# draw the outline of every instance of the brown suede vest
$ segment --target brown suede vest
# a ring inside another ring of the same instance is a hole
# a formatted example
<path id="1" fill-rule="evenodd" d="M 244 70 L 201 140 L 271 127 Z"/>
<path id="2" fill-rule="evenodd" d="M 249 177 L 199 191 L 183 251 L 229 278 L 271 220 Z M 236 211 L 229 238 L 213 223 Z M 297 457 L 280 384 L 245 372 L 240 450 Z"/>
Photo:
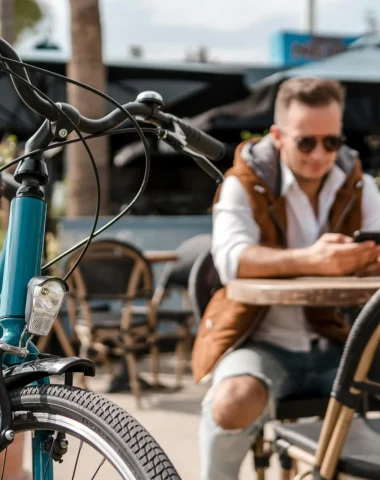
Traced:
<path id="1" fill-rule="evenodd" d="M 286 248 L 286 234 L 287 230 L 285 198 L 274 192 L 282 187 L 279 179 L 279 158 L 270 137 L 268 135 L 254 146 L 255 142 L 245 142 L 239 145 L 235 153 L 234 165 L 224 176 L 234 175 L 239 179 L 246 191 L 251 203 L 254 218 L 261 230 L 260 244 L 272 247 Z M 205 311 L 194 346 L 192 360 L 194 380 L 198 382 L 211 373 L 220 358 L 251 336 L 265 316 L 269 307 L 244 304 L 227 298 L 225 286 L 214 293 Z M 329 217 L 329 231 L 352 236 L 354 231 L 360 229 L 362 222 L 361 206 L 362 190 L 362 170 L 356 153 L 344 145 L 338 156 L 337 163 L 347 176 L 344 185 L 338 190 Z M 305 307 L 306 317 L 314 331 L 334 342 L 345 342 L 350 328 L 342 315 L 334 308 L 311 308 Z M 219 200 L 220 186 L 215 196 L 214 203 Z M 252 153 L 242 155 L 248 148 Z"/>

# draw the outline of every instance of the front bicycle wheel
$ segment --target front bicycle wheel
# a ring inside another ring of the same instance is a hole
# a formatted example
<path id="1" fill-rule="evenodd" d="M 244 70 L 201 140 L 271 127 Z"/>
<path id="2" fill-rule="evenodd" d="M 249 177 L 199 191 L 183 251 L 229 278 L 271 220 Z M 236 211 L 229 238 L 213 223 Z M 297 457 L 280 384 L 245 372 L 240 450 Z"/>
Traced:
<path id="1" fill-rule="evenodd" d="M 135 419 L 115 404 L 99 395 L 79 388 L 60 385 L 38 385 L 25 387 L 11 392 L 13 419 L 12 427 L 16 434 L 23 432 L 31 432 L 33 438 L 44 435 L 44 452 L 40 455 L 45 455 L 44 468 L 35 480 L 43 480 L 53 473 L 55 480 L 65 479 L 98 480 L 102 479 L 111 480 L 115 479 L 138 480 L 181 480 L 170 461 L 154 439 Z"/>

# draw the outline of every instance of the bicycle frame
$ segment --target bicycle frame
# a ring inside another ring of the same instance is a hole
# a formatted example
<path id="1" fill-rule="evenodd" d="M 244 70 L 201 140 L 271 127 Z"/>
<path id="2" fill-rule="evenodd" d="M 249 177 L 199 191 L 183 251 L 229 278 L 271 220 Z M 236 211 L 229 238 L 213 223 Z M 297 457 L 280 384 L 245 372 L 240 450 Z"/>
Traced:
<path id="1" fill-rule="evenodd" d="M 43 199 L 30 196 L 19 196 L 12 200 L 10 214 L 9 226 L 0 259 L 0 283 L 1 287 L 0 308 L 0 316 L 1 340 L 13 346 L 19 346 L 20 338 L 25 326 L 25 311 L 27 291 L 27 286 L 30 279 L 41 274 L 41 265 L 44 240 L 46 217 L 46 204 Z M 49 455 L 44 448 L 44 443 L 51 435 L 43 430 L 35 433 L 33 440 L 33 476 L 34 480 L 44 479 L 53 480 L 53 466 L 49 459 Z M 23 358 L 13 354 L 4 354 L 2 367 L 26 362 L 32 359 L 40 352 L 31 342 L 28 349 L 33 355 Z M 47 384 L 49 379 L 45 378 L 39 381 Z"/>
<path id="2" fill-rule="evenodd" d="M 1 340 L 11 345 L 18 346 L 18 342 L 25 325 L 25 310 L 27 290 L 27 286 L 30 279 L 41 274 L 42 249 L 43 249 L 46 215 L 46 203 L 41 199 L 23 196 L 14 199 L 11 204 L 9 227 L 1 255 L 0 270 L 1 295 L 0 300 L 0 325 L 2 330 Z M 10 359 L 8 355 L 4 358 L 6 364 L 19 363 L 19 357 L 12 355 Z"/>

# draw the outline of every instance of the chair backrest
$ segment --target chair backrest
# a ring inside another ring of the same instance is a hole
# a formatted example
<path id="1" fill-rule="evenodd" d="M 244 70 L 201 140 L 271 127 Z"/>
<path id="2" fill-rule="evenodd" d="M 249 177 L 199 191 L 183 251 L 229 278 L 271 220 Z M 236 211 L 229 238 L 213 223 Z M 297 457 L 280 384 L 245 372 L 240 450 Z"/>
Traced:
<path id="1" fill-rule="evenodd" d="M 194 264 L 190 274 L 188 292 L 191 305 L 196 323 L 200 323 L 205 310 L 212 296 L 222 285 L 220 281 L 219 276 L 214 265 L 210 249 L 199 255 Z"/>
<path id="2" fill-rule="evenodd" d="M 344 404 L 352 404 L 358 401 L 360 393 L 364 391 L 371 392 L 371 385 L 368 385 L 366 381 L 367 375 L 374 363 L 374 358 L 379 359 L 379 352 L 378 347 L 380 339 L 380 290 L 378 290 L 365 305 L 354 322 L 345 346 L 333 387 L 332 395 L 339 401 Z M 372 390 L 380 396 L 380 386 Z"/>
<path id="3" fill-rule="evenodd" d="M 320 478 L 332 478 L 338 464 L 347 434 L 354 416 L 354 412 L 360 405 L 360 401 L 364 400 L 364 412 L 372 410 L 371 403 L 366 402 L 368 394 L 376 397 L 380 395 L 380 385 L 378 381 L 378 347 L 380 339 L 380 290 L 378 290 L 365 305 L 354 322 L 346 343 L 334 383 L 327 412 L 318 441 L 318 448 L 315 456 L 318 460 L 316 467 L 317 473 L 321 472 Z M 371 379 L 371 367 L 375 367 L 376 378 Z"/>
<path id="4" fill-rule="evenodd" d="M 201 253 L 209 250 L 211 246 L 211 234 L 198 234 L 182 242 L 176 250 L 178 257 L 176 261 L 168 264 L 165 268 L 159 280 L 159 287 L 163 289 L 178 288 L 187 290 L 188 286 L 189 278 L 192 267 L 197 258 Z"/>
<path id="5" fill-rule="evenodd" d="M 71 286 L 79 297 L 86 300 L 97 299 L 143 299 L 151 298 L 153 286 L 153 277 L 150 264 L 141 251 L 131 244 L 112 239 L 106 240 L 93 241 L 79 265 L 73 273 L 71 280 Z M 66 264 L 67 271 L 73 265 L 80 253 L 76 252 L 68 260 Z"/>

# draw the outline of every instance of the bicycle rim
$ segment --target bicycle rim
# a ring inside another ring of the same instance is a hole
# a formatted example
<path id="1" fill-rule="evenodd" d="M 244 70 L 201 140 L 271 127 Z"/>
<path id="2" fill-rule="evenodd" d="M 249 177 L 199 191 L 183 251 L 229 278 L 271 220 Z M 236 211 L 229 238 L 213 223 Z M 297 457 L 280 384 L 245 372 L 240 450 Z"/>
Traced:
<path id="1" fill-rule="evenodd" d="M 146 430 L 132 417 L 110 401 L 96 394 L 78 388 L 59 385 L 41 385 L 19 389 L 11 394 L 14 419 L 12 426 L 17 436 L 25 432 L 27 450 L 24 454 L 27 470 L 32 472 L 31 437 L 26 431 L 38 436 L 39 431 L 48 431 L 51 437 L 45 449 L 48 459 L 49 467 L 53 466 L 54 480 L 120 480 L 145 480 L 156 479 L 179 480 L 179 476 L 162 450 Z M 63 438 L 68 441 L 68 451 L 61 457 L 62 463 L 53 460 L 53 443 L 56 438 L 55 447 Z M 43 473 L 33 480 L 44 480 Z M 0 457 L 0 480 L 2 459 Z M 7 450 L 11 451 L 12 445 Z"/>
<path id="2" fill-rule="evenodd" d="M 95 479 L 107 478 L 107 480 L 113 479 L 138 480 L 124 461 L 107 442 L 89 428 L 78 422 L 63 416 L 39 412 L 33 414 L 33 421 L 17 421 L 13 426 L 15 433 L 33 433 L 39 430 L 48 430 L 56 433 L 58 432 L 66 434 L 66 438 L 69 444 L 68 458 L 62 457 L 62 464 L 52 461 L 54 469 L 54 480 L 59 480 L 62 475 L 60 470 L 65 469 L 65 479 L 81 479 L 85 480 L 86 476 L 83 472 L 83 459 L 87 460 L 90 455 L 94 461 L 93 455 L 83 449 L 93 448 L 99 453 L 99 457 L 92 472 L 87 473 L 87 478 L 91 479 L 98 469 Z M 32 471 L 31 461 L 27 461 L 26 470 Z M 110 464 L 113 468 L 106 467 L 107 473 L 104 473 L 104 463 Z M 66 467 L 69 462 L 73 472 L 67 471 Z M 117 475 L 109 476 L 112 469 Z M 80 448 L 81 450 L 78 460 L 77 455 Z M 26 446 L 29 444 L 28 439 L 26 439 Z M 43 478 L 34 480 L 43 480 Z"/>

